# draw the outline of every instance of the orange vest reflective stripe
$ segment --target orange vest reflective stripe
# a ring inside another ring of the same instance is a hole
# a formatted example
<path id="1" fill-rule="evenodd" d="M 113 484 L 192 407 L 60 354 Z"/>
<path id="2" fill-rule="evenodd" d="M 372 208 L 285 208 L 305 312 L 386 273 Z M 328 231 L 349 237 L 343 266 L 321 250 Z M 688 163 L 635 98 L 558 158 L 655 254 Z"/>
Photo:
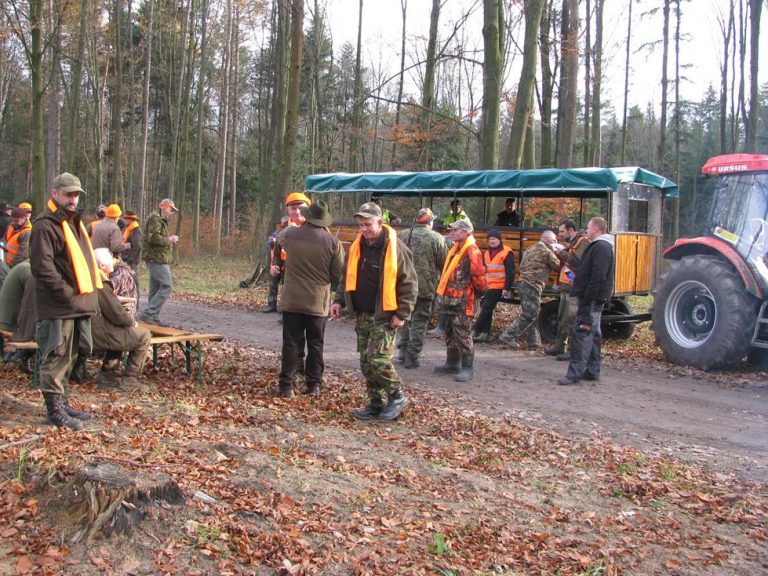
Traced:
<path id="1" fill-rule="evenodd" d="M 504 262 L 510 251 L 507 247 L 502 247 L 491 259 L 489 250 L 485 252 L 483 258 L 486 271 L 487 289 L 504 289 L 506 277 L 506 272 Z"/>
<path id="2" fill-rule="evenodd" d="M 21 234 L 32 229 L 32 224 L 28 222 L 19 230 L 15 230 L 15 228 L 9 227 L 11 233 L 10 237 L 6 236 L 6 254 L 5 261 L 9 266 L 18 252 L 19 246 L 19 242 Z"/>
<path id="3" fill-rule="evenodd" d="M 382 310 L 386 312 L 396 311 L 398 307 L 396 291 L 397 271 L 397 235 L 395 230 L 384 223 L 383 227 L 388 237 L 388 241 L 385 252 L 382 276 Z M 351 292 L 356 290 L 358 269 L 361 251 L 360 245 L 362 234 L 358 235 L 350 247 L 348 258 L 347 271 L 345 283 L 345 291 Z"/>
<path id="4" fill-rule="evenodd" d="M 126 226 L 123 232 L 123 237 L 122 239 L 123 243 L 128 243 L 131 234 L 133 230 L 139 227 L 139 223 L 137 221 L 133 221 Z"/>

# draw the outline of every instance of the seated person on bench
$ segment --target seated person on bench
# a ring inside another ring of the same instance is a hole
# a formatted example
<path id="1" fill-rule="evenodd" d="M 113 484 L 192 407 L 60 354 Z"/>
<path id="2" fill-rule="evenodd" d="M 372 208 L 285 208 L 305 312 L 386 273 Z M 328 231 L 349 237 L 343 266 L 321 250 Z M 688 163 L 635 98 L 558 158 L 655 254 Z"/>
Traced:
<path id="1" fill-rule="evenodd" d="M 15 266 L 9 273 L 0 290 L 0 329 L 13 332 L 10 342 L 26 342 L 35 340 L 35 317 L 36 308 L 34 282 L 31 272 L 29 261 L 27 260 Z M 3 357 L 4 363 L 17 363 L 22 371 L 32 374 L 33 370 L 29 365 L 29 361 L 35 354 L 35 350 L 21 349 L 8 353 Z"/>
<path id="2" fill-rule="evenodd" d="M 115 268 L 114 258 L 109 250 L 104 248 L 94 250 L 98 266 L 102 272 L 104 287 L 97 292 L 100 311 L 92 320 L 93 349 L 106 351 L 102 367 L 95 379 L 96 384 L 103 388 L 131 391 L 140 387 L 139 377 L 143 369 L 149 349 L 151 334 L 149 330 L 140 327 L 131 315 L 123 306 L 114 290 L 110 276 Z M 123 376 L 119 375 L 121 357 L 123 352 L 128 352 L 128 357 Z"/>

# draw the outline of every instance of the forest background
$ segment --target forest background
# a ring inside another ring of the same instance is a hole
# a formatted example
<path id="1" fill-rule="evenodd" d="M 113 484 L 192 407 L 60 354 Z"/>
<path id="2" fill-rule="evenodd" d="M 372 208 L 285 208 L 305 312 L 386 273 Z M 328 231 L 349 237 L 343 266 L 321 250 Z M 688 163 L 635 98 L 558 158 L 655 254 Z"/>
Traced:
<path id="1" fill-rule="evenodd" d="M 12 203 L 27 199 L 40 210 L 53 177 L 64 170 L 79 175 L 88 194 L 83 208 L 114 201 L 145 216 L 162 197 L 172 197 L 182 210 L 175 226 L 193 241 L 182 244 L 184 253 L 241 254 L 269 233 L 288 191 L 302 188 L 307 174 L 343 171 L 432 170 L 640 165 L 680 184 L 680 202 L 669 203 L 667 236 L 691 234 L 704 216 L 709 201 L 698 194 L 697 180 L 701 165 L 712 155 L 734 152 L 768 153 L 768 83 L 759 84 L 760 26 L 766 0 L 719 0 L 710 17 L 716 22 L 719 84 L 703 88 L 698 98 L 686 99 L 681 95 L 694 54 L 687 53 L 686 17 L 698 17 L 703 3 L 690 0 L 613 0 L 624 5 L 620 19 L 605 19 L 605 0 L 394 0 L 385 25 L 400 30 L 400 50 L 368 50 L 378 39 L 366 35 L 366 1 L 354 0 L 357 42 L 335 42 L 325 0 L 4 0 L 0 28 L 0 198 Z M 408 32 L 409 16 L 430 3 L 429 18 L 417 33 Z M 624 55 L 620 74 L 606 74 L 606 53 Z M 661 23 L 656 29 L 640 25 L 651 16 Z M 642 66 L 643 78 L 631 77 Z M 648 69 L 651 57 L 660 64 Z"/>

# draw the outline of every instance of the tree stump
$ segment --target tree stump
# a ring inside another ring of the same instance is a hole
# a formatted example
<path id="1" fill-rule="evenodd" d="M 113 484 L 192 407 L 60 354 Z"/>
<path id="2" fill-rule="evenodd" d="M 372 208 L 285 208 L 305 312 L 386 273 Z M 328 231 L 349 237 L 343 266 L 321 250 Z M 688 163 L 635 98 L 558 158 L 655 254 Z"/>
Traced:
<path id="1" fill-rule="evenodd" d="M 130 534 L 138 523 L 147 516 L 152 509 L 158 505 L 181 505 L 184 501 L 182 491 L 175 481 L 166 474 L 148 471 L 132 472 L 117 464 L 93 461 L 79 470 L 74 479 L 65 490 L 68 513 L 75 531 L 71 539 L 74 544 L 84 539 L 89 543 L 98 535 L 108 537 L 115 533 Z"/>

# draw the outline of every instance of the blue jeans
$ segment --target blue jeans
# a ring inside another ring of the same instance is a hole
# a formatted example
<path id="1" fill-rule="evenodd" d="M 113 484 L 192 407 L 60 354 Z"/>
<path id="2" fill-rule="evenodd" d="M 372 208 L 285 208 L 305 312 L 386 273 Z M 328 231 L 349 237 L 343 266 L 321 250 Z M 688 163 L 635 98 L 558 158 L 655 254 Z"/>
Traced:
<path id="1" fill-rule="evenodd" d="M 149 286 L 148 303 L 143 315 L 152 320 L 159 320 L 159 315 L 162 307 L 170 296 L 172 289 L 172 280 L 169 264 L 148 263 L 147 266 L 149 274 Z"/>
<path id="2" fill-rule="evenodd" d="M 575 380 L 580 380 L 585 376 L 597 379 L 600 375 L 601 347 L 602 336 L 600 324 L 604 303 L 582 303 L 580 300 L 577 314 L 576 323 L 573 330 L 570 345 L 570 361 L 566 377 Z"/>

